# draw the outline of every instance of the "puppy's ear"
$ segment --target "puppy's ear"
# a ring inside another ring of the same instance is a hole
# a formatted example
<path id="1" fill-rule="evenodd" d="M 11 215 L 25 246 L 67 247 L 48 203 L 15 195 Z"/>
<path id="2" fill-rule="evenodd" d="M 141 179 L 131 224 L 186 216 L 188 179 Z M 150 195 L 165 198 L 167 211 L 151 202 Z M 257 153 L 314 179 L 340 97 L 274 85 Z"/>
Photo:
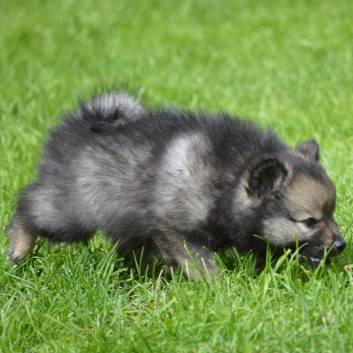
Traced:
<path id="1" fill-rule="evenodd" d="M 296 150 L 304 156 L 310 159 L 317 161 L 319 160 L 319 147 L 318 143 L 314 140 L 310 140 L 310 141 L 305 142 L 300 145 L 296 147 Z"/>
<path id="2" fill-rule="evenodd" d="M 265 160 L 264 160 L 255 166 L 250 173 L 250 177 L 247 189 L 249 196 L 260 198 L 273 194 L 280 190 L 288 174 L 288 172 L 286 168 L 281 161 L 275 158 L 270 158 Z"/>

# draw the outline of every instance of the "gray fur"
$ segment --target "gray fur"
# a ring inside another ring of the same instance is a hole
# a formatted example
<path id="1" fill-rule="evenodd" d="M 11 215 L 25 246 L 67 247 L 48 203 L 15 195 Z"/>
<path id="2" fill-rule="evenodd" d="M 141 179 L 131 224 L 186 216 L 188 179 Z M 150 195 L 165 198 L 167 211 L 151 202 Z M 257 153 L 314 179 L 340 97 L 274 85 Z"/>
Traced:
<path id="1" fill-rule="evenodd" d="M 336 255 L 346 246 L 332 217 L 335 203 L 335 188 L 318 161 L 318 144 L 312 140 L 294 150 L 285 145 L 270 131 L 263 131 L 251 123 L 221 115 L 211 117 L 204 113 L 196 114 L 175 109 L 156 111 L 148 110 L 134 97 L 124 92 L 112 92 L 82 103 L 76 112 L 69 114 L 63 124 L 52 131 L 50 140 L 46 145 L 37 180 L 22 191 L 18 209 L 8 233 L 11 239 L 9 259 L 15 263 L 21 260 L 32 250 L 37 234 L 56 242 L 74 242 L 88 239 L 98 230 L 102 230 L 112 241 L 119 244 L 118 251 L 123 254 L 144 250 L 146 260 L 151 262 L 163 257 L 171 267 L 184 266 L 185 273 L 194 278 L 199 275 L 190 269 L 192 256 L 198 265 L 213 275 L 214 252 L 232 246 L 241 251 L 256 251 L 262 254 L 267 244 L 254 235 L 261 235 L 274 247 L 293 247 L 298 239 L 304 246 L 304 255 L 315 260 L 322 258 L 326 250 L 333 248 L 332 255 Z M 315 227 L 307 227 L 307 221 L 310 217 L 319 220 Z"/>
<path id="2" fill-rule="evenodd" d="M 86 103 L 85 107 L 92 112 L 95 112 L 99 110 L 106 115 L 111 115 L 114 111 L 119 110 L 125 115 L 127 119 L 132 120 L 141 115 L 144 114 L 145 110 L 141 103 L 134 97 L 124 92 L 117 93 L 113 92 L 104 95 L 95 97 L 90 101 Z M 82 115 L 85 113 L 81 107 L 79 111 Z"/>

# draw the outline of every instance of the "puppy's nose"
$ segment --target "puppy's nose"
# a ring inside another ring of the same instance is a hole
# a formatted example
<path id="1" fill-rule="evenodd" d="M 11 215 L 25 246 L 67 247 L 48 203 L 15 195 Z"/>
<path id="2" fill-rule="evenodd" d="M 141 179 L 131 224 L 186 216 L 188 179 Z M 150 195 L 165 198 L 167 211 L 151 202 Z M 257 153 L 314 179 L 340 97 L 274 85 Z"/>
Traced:
<path id="1" fill-rule="evenodd" d="M 346 241 L 342 238 L 340 239 L 335 241 L 334 246 L 339 253 L 340 253 L 345 249 L 347 244 L 346 245 Z"/>

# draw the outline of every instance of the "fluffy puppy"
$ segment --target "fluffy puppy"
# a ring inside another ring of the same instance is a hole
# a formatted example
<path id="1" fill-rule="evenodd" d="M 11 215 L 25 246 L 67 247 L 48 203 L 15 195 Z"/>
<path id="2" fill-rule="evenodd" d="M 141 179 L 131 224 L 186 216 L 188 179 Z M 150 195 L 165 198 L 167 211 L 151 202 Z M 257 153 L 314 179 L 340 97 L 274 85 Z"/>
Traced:
<path id="1" fill-rule="evenodd" d="M 82 103 L 76 112 L 67 115 L 63 123 L 52 130 L 50 140 L 46 143 L 37 179 L 23 190 L 8 234 L 11 240 L 8 256 L 10 261 L 17 263 L 30 253 L 38 235 L 56 242 L 76 242 L 89 239 L 97 230 L 102 230 L 118 247 L 119 254 L 144 251 L 145 259 L 152 262 L 162 257 L 174 269 L 184 264 L 187 273 L 191 257 L 210 273 L 216 272 L 213 266 L 214 252 L 229 247 L 234 247 L 242 252 L 255 251 L 262 252 L 267 244 L 257 236 L 264 238 L 274 248 L 290 248 L 301 245 L 301 254 L 313 262 L 319 262 L 327 251 L 331 257 L 337 255 L 345 248 L 346 244 L 333 218 L 336 196 L 334 186 L 319 162 L 319 145 L 314 141 L 308 141 L 293 149 L 284 144 L 270 131 L 264 131 L 252 123 L 220 114 L 213 116 L 206 114 L 174 109 L 154 110 L 147 109 L 134 97 L 125 92 L 112 92 Z"/>

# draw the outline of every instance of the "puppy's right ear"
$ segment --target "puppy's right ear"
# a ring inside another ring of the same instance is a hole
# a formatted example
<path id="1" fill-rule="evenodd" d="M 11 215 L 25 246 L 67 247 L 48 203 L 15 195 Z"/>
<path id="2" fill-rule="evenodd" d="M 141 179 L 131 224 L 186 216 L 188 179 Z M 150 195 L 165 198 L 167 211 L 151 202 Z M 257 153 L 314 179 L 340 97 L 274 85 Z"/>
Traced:
<path id="1" fill-rule="evenodd" d="M 300 145 L 296 147 L 296 150 L 303 155 L 303 156 L 312 160 L 319 161 L 319 145 L 315 140 L 311 140 L 306 142 L 305 142 Z"/>
<path id="2" fill-rule="evenodd" d="M 279 190 L 281 189 L 282 185 L 288 174 L 288 171 L 284 165 L 281 161 L 275 158 L 269 158 L 262 161 L 253 168 L 250 173 L 250 178 L 249 178 L 247 191 L 249 196 L 252 197 L 261 198 L 275 194 Z"/>

